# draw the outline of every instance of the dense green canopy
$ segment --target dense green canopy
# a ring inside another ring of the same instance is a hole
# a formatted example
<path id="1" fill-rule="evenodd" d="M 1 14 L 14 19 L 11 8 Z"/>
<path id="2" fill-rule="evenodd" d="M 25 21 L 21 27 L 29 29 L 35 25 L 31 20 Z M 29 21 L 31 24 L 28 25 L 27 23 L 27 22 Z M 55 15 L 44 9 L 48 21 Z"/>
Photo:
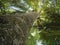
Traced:
<path id="1" fill-rule="evenodd" d="M 13 13 L 15 14 L 17 12 L 18 13 L 19 12 L 19 13 L 25 13 L 25 12 L 38 12 L 39 13 L 40 20 L 38 22 L 41 22 L 39 23 L 39 27 L 41 27 L 39 29 L 41 31 L 39 35 L 38 34 L 35 37 L 30 34 L 29 36 L 30 36 L 31 39 L 28 39 L 28 43 L 29 43 L 29 45 L 35 45 L 35 40 L 38 39 L 42 40 L 42 43 L 43 45 L 60 45 L 60 0 L 0 0 L 0 14 L 12 14 Z M 38 24 L 35 23 L 34 26 L 32 28 L 33 31 L 30 32 L 34 32 L 34 30 L 37 32 L 36 30 L 39 30 L 36 28 L 37 27 L 36 25 L 38 25 Z M 29 43 L 29 41 L 31 42 Z M 32 43 L 32 42 L 34 42 Z M 16 8 L 17 8 L 17 9 Z M 33 40 L 32 40 L 33 39 Z M 32 44 L 31 44 L 32 43 Z M 34 43 L 34 44 L 33 44 Z"/>

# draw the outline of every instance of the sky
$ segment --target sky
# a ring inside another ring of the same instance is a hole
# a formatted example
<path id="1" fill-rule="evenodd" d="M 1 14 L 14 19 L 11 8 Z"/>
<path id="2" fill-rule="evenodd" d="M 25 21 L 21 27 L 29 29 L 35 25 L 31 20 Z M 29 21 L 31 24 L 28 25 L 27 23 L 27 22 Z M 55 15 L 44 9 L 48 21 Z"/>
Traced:
<path id="1" fill-rule="evenodd" d="M 36 40 L 36 44 L 38 45 L 42 45 L 40 40 Z"/>

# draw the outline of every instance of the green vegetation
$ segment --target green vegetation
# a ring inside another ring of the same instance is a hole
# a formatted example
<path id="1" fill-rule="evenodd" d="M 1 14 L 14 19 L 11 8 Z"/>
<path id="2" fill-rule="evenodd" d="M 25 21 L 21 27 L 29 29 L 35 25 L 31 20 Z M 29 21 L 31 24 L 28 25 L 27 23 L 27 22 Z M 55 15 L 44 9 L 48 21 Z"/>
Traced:
<path id="1" fill-rule="evenodd" d="M 28 34 L 28 38 L 26 42 L 27 42 L 27 45 L 36 45 L 36 40 L 42 40 L 41 44 L 42 42 L 42 45 L 60 45 L 60 0 L 0 0 L 0 14 L 9 14 L 22 13 L 31 12 L 35 12 L 39 13 L 39 21 L 37 18 L 36 21 L 35 20 L 34 24 L 31 29 L 30 33 Z M 15 8 L 14 9 L 14 7 L 15 7 Z M 19 9 L 16 9 L 17 8 Z M 37 22 L 37 20 L 38 20 L 38 21 Z M 38 25 L 38 23 L 39 23 L 39 24 Z M 39 27 L 39 28 L 38 29 L 38 27 Z"/>

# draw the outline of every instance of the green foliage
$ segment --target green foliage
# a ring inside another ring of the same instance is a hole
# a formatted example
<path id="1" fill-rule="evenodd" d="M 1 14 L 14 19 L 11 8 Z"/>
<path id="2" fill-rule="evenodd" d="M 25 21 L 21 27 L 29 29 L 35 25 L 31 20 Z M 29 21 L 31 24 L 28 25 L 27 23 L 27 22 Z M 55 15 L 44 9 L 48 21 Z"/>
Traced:
<path id="1" fill-rule="evenodd" d="M 0 0 L 0 13 L 4 13 L 5 14 L 5 13 L 10 13 L 10 12 L 13 13 L 13 12 L 16 12 L 19 11 L 19 12 L 26 12 L 28 10 L 28 7 L 26 7 L 27 4 L 24 3 L 24 2 L 21 2 L 21 0 Z M 21 9 L 21 10 L 18 10 L 16 11 L 16 9 L 13 9 L 11 8 L 12 5 L 13 7 L 15 6 L 17 8 Z M 23 10 L 23 11 L 20 11 Z M 11 11 L 10 11 L 11 10 Z M 13 10 L 13 11 L 12 10 Z M 12 12 L 11 11 L 12 11 Z"/>
<path id="2" fill-rule="evenodd" d="M 41 18 L 41 24 L 43 25 L 44 24 L 44 26 L 47 26 L 47 29 L 50 26 L 51 27 L 51 26 L 55 28 L 58 28 L 53 26 L 55 26 L 59 25 L 59 22 L 60 22 L 59 19 L 60 19 L 60 16 L 59 15 L 60 15 L 60 13 L 59 13 L 60 11 L 59 10 L 60 10 L 60 6 L 58 6 L 59 4 L 57 6 L 57 2 L 56 1 L 53 2 L 52 0 L 49 0 L 49 1 L 46 0 L 46 1 L 44 1 L 42 6 L 41 9 L 40 9 L 41 11 L 40 11 L 41 12 L 40 14 L 41 14 L 40 17 Z M 57 8 L 57 7 L 59 7 Z M 46 2 L 47 2 L 47 3 Z M 46 3 L 46 4 L 45 3 Z"/>
<path id="3" fill-rule="evenodd" d="M 34 11 L 38 11 L 39 4 L 39 0 L 25 0 L 25 1 Z"/>
<path id="4" fill-rule="evenodd" d="M 60 34 L 60 9 L 59 2 L 60 0 L 53 0 L 55 1 L 51 0 L 43 0 L 43 2 L 41 6 L 40 11 L 41 12 L 40 15 L 41 23 L 39 24 L 41 24 L 43 28 L 39 29 L 43 31 L 40 32 L 40 40 L 42 40 L 42 44 L 45 45 L 60 45 L 59 42 L 60 44 L 60 38 L 59 40 L 60 36 L 59 38 Z"/>
<path id="5" fill-rule="evenodd" d="M 36 45 L 36 39 L 37 41 L 40 37 L 38 32 L 36 28 L 37 27 L 32 27 L 27 40 L 27 45 Z"/>
<path id="6" fill-rule="evenodd" d="M 36 45 L 36 41 L 32 36 L 31 38 L 27 40 L 27 45 Z"/>
<path id="7" fill-rule="evenodd" d="M 14 12 L 27 12 L 28 11 L 29 12 L 30 10 L 32 11 L 32 10 L 37 11 L 39 5 L 38 4 L 39 4 L 39 0 L 0 0 L 0 13 L 4 13 L 5 14 L 5 13 L 14 13 Z M 15 7 L 15 9 L 14 8 L 12 8 L 12 6 Z M 16 8 L 19 8 L 19 10 L 17 10 Z M 31 9 L 33 9 L 31 10 Z M 30 8 L 31 8 L 31 9 Z M 22 11 L 21 11 L 22 10 Z"/>
<path id="8" fill-rule="evenodd" d="M 41 20 L 40 20 L 41 21 L 40 24 L 42 26 L 42 28 L 40 27 L 40 30 L 41 32 L 40 32 L 40 35 L 37 32 L 36 30 L 38 30 L 38 29 L 36 29 L 36 27 L 35 28 L 34 27 L 31 30 L 30 34 L 30 33 L 27 41 L 28 43 L 27 45 L 35 45 L 36 44 L 36 40 L 40 38 L 40 40 L 42 40 L 42 43 L 43 45 L 60 45 L 59 42 L 60 42 L 60 39 L 59 39 L 60 38 L 60 0 L 0 0 L 0 13 L 6 14 L 5 13 L 14 13 L 14 12 L 29 12 L 29 11 L 35 11 L 35 12 L 38 12 L 40 14 L 40 18 Z M 9 7 L 14 6 L 22 10 L 16 11 L 15 9 L 12 9 Z M 23 11 L 20 11 L 23 10 Z M 33 35 L 30 35 L 33 34 Z M 30 9 L 30 8 L 32 8 Z M 30 10 L 29 9 L 30 9 Z M 32 10 L 31 10 L 32 9 Z"/>
<path id="9" fill-rule="evenodd" d="M 43 27 L 43 28 L 40 29 L 41 32 L 40 32 L 40 40 L 42 40 L 42 45 L 60 45 L 60 2 L 59 2 L 60 0 L 44 0 L 42 1 L 42 0 L 40 0 L 39 4 L 40 3 L 40 8 L 38 8 L 39 9 L 37 12 L 39 12 L 40 15 L 40 19 L 41 19 L 40 25 Z M 35 28 L 31 30 L 35 30 Z M 33 35 L 34 39 L 36 38 L 36 37 L 34 37 Z M 37 37 L 39 36 L 38 34 Z M 34 33 L 34 31 L 32 31 Z M 32 39 L 32 36 L 31 39 Z M 36 36 L 36 35 L 35 35 Z M 38 38 L 37 38 L 38 39 Z M 33 41 L 33 40 L 32 41 Z"/>

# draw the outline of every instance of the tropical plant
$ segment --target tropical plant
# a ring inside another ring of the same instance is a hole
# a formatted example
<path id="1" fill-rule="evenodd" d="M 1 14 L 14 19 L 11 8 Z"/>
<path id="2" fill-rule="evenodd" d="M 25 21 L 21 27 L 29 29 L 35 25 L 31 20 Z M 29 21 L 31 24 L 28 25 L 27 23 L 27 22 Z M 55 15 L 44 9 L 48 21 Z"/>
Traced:
<path id="1" fill-rule="evenodd" d="M 43 45 L 60 45 L 59 41 L 60 42 L 60 39 L 59 38 L 60 38 L 60 0 L 0 0 L 0 13 L 6 14 L 5 13 L 21 12 L 20 13 L 23 12 L 24 14 L 25 12 L 30 12 L 30 11 L 33 12 L 34 11 L 34 12 L 38 12 L 39 13 L 39 16 L 40 18 L 38 18 L 38 21 L 35 22 L 34 26 L 32 28 L 30 33 L 32 33 L 33 32 L 35 34 L 35 36 L 30 34 L 29 37 L 28 37 L 29 39 L 28 39 L 28 45 L 35 45 L 35 41 L 40 38 L 40 40 L 42 40 L 42 43 Z M 37 33 L 38 31 L 35 30 L 38 30 L 39 29 L 41 32 L 40 32 L 40 35 Z M 39 27 L 38 29 L 36 28 L 37 26 L 35 26 L 37 24 Z M 18 10 L 16 8 L 18 8 Z M 34 43 L 32 43 L 33 41 Z M 15 7 L 17 7 L 15 8 Z M 37 35 L 39 35 L 37 36 Z M 34 39 L 32 40 L 32 39 Z M 11 11 L 10 10 L 11 10 Z M 13 11 L 12 11 L 13 10 Z M 37 23 L 36 22 L 37 22 Z M 35 32 L 34 32 L 35 31 Z"/>

